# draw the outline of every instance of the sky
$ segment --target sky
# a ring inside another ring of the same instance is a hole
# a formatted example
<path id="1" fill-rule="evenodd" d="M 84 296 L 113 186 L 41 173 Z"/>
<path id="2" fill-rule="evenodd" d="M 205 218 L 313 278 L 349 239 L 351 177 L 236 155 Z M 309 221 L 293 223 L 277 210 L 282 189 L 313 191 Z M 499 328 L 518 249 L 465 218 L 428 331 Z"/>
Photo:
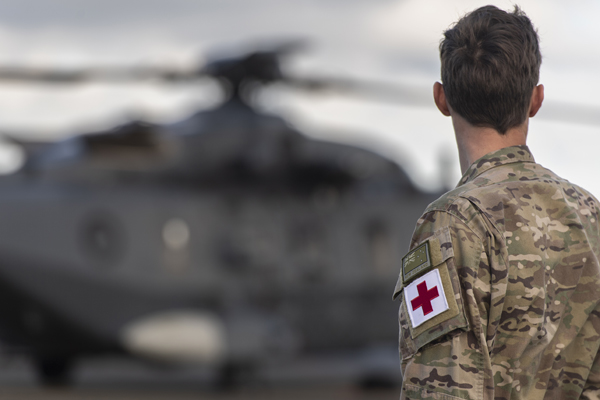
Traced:
<path id="1" fill-rule="evenodd" d="M 0 4 L 0 65 L 54 66 L 63 68 L 94 65 L 199 65 L 212 56 L 275 41 L 302 39 L 308 43 L 305 49 L 287 60 L 287 71 L 300 75 L 334 76 L 411 86 L 426 99 L 439 75 L 438 45 L 443 31 L 466 12 L 489 3 L 511 10 L 513 1 L 440 0 L 234 0 L 3 0 Z M 600 196 L 600 182 L 595 173 L 600 170 L 600 118 L 591 117 L 583 123 L 577 112 L 600 109 L 598 69 L 600 52 L 595 50 L 600 39 L 600 26 L 594 17 L 600 14 L 600 3 L 595 1 L 527 0 L 518 3 L 538 28 L 543 58 L 540 81 L 545 87 L 546 100 L 539 114 L 530 121 L 529 144 L 537 161 L 560 175 Z M 450 120 L 439 113 L 432 102 L 400 103 L 340 94 L 316 94 L 276 86 L 263 92 L 260 105 L 263 110 L 285 116 L 309 136 L 367 147 L 393 159 L 405 167 L 417 185 L 428 191 L 455 184 L 460 176 L 457 153 Z M 0 82 L 0 132 L 21 137 L 50 140 L 115 125 L 139 116 L 162 124 L 182 119 L 193 111 L 218 105 L 219 94 L 210 82 L 195 86 L 150 82 L 118 84 L 95 83 L 69 86 Z M 19 161 L 19 152 L 6 144 L 0 147 L 0 169 L 8 169 Z"/>

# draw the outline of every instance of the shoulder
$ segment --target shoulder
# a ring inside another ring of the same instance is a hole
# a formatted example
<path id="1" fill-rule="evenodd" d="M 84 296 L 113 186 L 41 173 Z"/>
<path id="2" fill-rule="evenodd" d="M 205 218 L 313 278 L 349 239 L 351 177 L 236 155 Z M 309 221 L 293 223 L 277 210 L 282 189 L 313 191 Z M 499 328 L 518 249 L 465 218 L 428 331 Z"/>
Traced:
<path id="1" fill-rule="evenodd" d="M 536 163 L 520 163 L 506 166 L 492 170 L 471 182 L 469 187 L 462 191 L 460 196 L 467 200 L 501 233 L 515 230 L 519 227 L 518 223 L 526 225 L 532 223 L 542 226 L 552 220 L 554 224 L 559 220 L 567 224 L 572 218 L 585 225 L 597 223 L 597 218 L 599 206 L 598 201 L 592 194 L 583 188 L 557 175 L 553 172 Z M 572 217 L 567 218 L 562 214 L 570 214 L 564 210 L 570 210 Z"/>
<path id="2" fill-rule="evenodd" d="M 430 204 L 419 219 L 413 237 L 413 243 L 421 241 L 427 236 L 441 229 L 448 227 L 452 229 L 465 229 L 472 232 L 480 238 L 484 236 L 488 228 L 483 222 L 484 216 L 480 208 L 475 205 L 471 199 L 469 194 L 473 187 L 468 184 L 456 188 L 446 193 Z"/>

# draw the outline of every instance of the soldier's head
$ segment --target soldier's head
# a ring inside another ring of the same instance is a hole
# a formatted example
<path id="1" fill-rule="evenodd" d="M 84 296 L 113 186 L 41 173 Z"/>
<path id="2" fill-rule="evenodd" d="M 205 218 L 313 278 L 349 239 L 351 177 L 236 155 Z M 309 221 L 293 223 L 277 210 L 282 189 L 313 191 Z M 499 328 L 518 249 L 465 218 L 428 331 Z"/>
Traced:
<path id="1" fill-rule="evenodd" d="M 504 135 L 509 129 L 523 124 L 528 116 L 532 93 L 538 82 L 541 59 L 537 33 L 528 17 L 516 5 L 513 12 L 506 12 L 493 6 L 484 6 L 466 15 L 444 33 L 444 38 L 440 44 L 441 71 L 443 87 L 446 100 L 452 111 L 457 113 L 473 126 L 490 127 Z"/>

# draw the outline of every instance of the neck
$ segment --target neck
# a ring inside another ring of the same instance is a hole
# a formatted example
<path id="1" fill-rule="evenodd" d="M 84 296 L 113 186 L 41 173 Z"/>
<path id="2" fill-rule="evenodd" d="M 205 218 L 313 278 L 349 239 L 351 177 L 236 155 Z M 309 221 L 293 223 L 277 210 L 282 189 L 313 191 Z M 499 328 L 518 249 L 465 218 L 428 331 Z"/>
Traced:
<path id="1" fill-rule="evenodd" d="M 525 145 L 528 128 L 528 118 L 523 124 L 508 130 L 505 134 L 500 134 L 494 128 L 473 126 L 461 117 L 454 113 L 452 117 L 459 153 L 460 164 L 463 175 L 471 164 L 488 153 L 499 150 L 506 147 L 521 145 Z"/>

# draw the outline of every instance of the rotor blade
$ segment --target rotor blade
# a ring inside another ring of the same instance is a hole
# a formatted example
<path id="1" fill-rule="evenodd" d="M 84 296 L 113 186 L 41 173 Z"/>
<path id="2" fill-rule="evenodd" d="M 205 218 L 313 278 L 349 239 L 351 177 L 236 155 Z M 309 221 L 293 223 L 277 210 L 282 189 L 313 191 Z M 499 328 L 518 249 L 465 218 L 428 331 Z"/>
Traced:
<path id="1" fill-rule="evenodd" d="M 545 101 L 536 117 L 557 121 L 589 125 L 600 126 L 600 107 L 593 107 L 584 105 L 580 105 L 572 103 L 559 102 Z"/>
<path id="2" fill-rule="evenodd" d="M 285 82 L 299 88 L 312 91 L 329 92 L 336 95 L 343 95 L 348 94 L 361 97 L 366 97 L 376 101 L 389 102 L 418 107 L 430 107 L 434 106 L 432 89 L 422 86 L 413 86 L 367 81 L 333 78 L 286 78 Z M 593 107 L 571 103 L 546 101 L 536 116 L 540 119 L 566 122 L 596 126 L 600 126 L 600 107 Z"/>
<path id="3" fill-rule="evenodd" d="M 177 81 L 187 81 L 200 78 L 202 74 L 196 71 L 172 70 L 161 68 L 143 67 L 133 68 L 111 67 L 79 69 L 59 69 L 29 68 L 14 66 L 0 67 L 0 81 L 42 82 L 55 83 L 80 83 L 90 81 L 136 81 L 152 79 L 157 79 L 174 82 Z"/>
<path id="4" fill-rule="evenodd" d="M 398 103 L 410 106 L 423 107 L 429 107 L 434 106 L 432 93 L 432 89 L 421 86 L 412 86 L 397 84 L 347 79 L 333 78 L 286 78 L 285 82 L 295 87 L 313 91 L 332 92 L 338 94 L 348 94 L 388 102 Z"/>

